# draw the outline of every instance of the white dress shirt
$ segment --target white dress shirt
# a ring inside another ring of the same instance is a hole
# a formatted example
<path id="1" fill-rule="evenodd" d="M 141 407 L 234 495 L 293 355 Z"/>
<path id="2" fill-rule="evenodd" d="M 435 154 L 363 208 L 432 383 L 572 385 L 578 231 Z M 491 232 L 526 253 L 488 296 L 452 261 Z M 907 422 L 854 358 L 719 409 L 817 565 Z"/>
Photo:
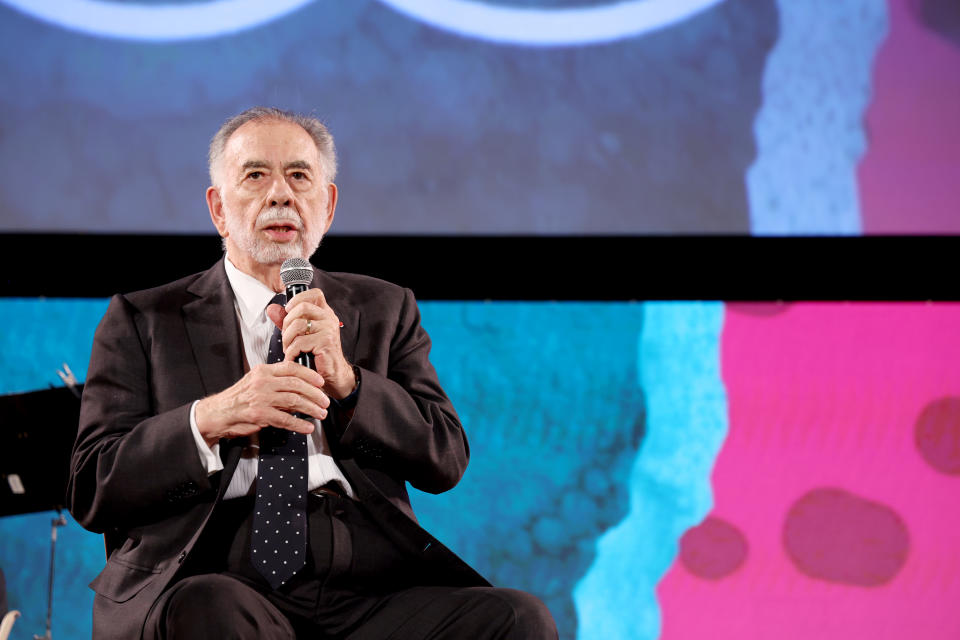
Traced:
<path id="1" fill-rule="evenodd" d="M 239 323 L 246 361 L 249 368 L 266 362 L 269 342 L 275 326 L 267 316 L 265 310 L 276 293 L 255 278 L 242 272 L 234 266 L 227 255 L 225 263 L 227 277 L 234 294 L 234 301 Z M 308 490 L 313 490 L 330 482 L 338 482 L 347 495 L 355 497 L 352 488 L 331 456 L 327 439 L 319 420 L 314 420 L 315 430 L 307 436 Z M 244 449 L 226 492 L 225 499 L 249 495 L 252 491 L 257 474 L 259 445 L 255 434 L 250 438 L 251 444 Z M 196 422 L 196 401 L 190 410 L 190 425 L 203 464 L 209 476 L 223 469 L 223 464 L 219 454 L 219 443 L 209 447 L 199 432 Z"/>

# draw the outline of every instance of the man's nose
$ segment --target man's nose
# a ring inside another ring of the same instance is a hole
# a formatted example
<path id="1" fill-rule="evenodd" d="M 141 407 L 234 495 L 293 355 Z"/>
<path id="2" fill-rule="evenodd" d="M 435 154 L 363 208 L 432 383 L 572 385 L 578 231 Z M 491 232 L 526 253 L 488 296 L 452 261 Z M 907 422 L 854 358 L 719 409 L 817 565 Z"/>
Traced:
<path id="1" fill-rule="evenodd" d="M 290 206 L 292 202 L 292 191 L 286 181 L 285 176 L 280 175 L 272 180 L 268 194 L 269 206 Z"/>

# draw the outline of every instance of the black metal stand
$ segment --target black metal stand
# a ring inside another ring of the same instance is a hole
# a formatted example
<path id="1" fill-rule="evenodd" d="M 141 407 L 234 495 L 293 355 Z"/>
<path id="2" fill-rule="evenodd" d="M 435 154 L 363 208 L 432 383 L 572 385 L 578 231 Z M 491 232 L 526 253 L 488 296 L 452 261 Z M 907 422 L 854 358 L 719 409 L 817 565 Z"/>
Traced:
<path id="1" fill-rule="evenodd" d="M 48 585 L 48 604 L 45 635 L 40 635 L 34 634 L 33 640 L 51 640 L 52 636 L 51 633 L 53 601 L 54 578 L 55 572 L 55 553 L 57 537 L 57 528 L 67 525 L 66 520 L 61 511 L 57 508 L 58 517 L 51 520 L 51 542 L 50 563 Z"/>
<path id="2" fill-rule="evenodd" d="M 51 640 L 57 529 L 67 524 L 63 509 L 71 463 L 71 452 L 77 429 L 80 408 L 79 393 L 82 388 L 65 363 L 58 374 L 67 386 L 18 394 L 0 395 L 0 516 L 56 511 L 56 516 L 51 523 L 51 540 L 48 585 L 48 603 L 45 635 L 33 635 L 34 640 Z"/>

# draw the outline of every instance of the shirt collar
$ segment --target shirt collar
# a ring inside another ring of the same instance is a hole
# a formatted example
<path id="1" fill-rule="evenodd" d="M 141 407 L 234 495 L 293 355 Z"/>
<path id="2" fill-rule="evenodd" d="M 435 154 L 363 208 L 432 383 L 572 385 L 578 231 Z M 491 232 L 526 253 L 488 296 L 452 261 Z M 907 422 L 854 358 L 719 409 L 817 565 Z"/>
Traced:
<path id="1" fill-rule="evenodd" d="M 252 276 L 241 271 L 233 264 L 227 254 L 225 261 L 225 269 L 227 277 L 233 291 L 242 322 L 249 327 L 253 327 L 263 322 L 266 317 L 265 309 L 276 294 L 274 291 Z"/>

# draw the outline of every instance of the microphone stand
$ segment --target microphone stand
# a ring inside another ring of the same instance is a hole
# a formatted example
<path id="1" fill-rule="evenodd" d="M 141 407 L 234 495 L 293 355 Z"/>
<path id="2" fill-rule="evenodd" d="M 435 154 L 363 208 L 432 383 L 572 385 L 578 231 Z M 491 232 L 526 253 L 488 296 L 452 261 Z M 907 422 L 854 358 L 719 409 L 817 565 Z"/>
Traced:
<path id="1" fill-rule="evenodd" d="M 57 528 L 67 525 L 66 520 L 59 508 L 57 510 L 58 517 L 51 520 L 51 545 L 50 564 L 48 584 L 48 605 L 46 621 L 46 630 L 44 635 L 33 634 L 33 640 L 51 640 L 52 636 L 51 634 L 54 580 L 55 556 L 55 550 L 57 538 Z"/>

